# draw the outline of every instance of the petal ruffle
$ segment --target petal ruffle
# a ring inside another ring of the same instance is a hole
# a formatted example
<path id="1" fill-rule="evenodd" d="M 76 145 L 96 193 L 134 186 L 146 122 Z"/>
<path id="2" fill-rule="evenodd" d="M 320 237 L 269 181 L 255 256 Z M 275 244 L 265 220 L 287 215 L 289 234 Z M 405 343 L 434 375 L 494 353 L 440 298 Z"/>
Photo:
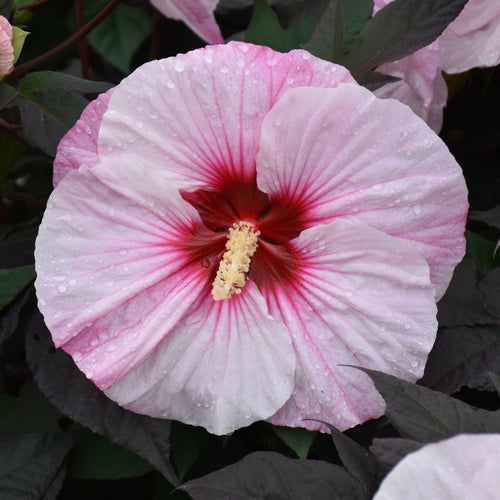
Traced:
<path id="1" fill-rule="evenodd" d="M 255 160 L 262 121 L 265 115 L 287 89 L 299 86 L 335 87 L 342 81 L 355 82 L 346 69 L 316 58 L 301 49 L 283 55 L 265 47 L 234 42 L 227 45 L 211 46 L 164 60 L 154 61 L 144 65 L 123 81 L 114 90 L 99 132 L 98 149 L 101 159 L 124 152 L 136 160 L 132 168 L 121 168 L 121 176 L 132 185 L 142 174 L 144 161 L 155 166 L 156 175 L 174 187 L 187 190 L 206 189 L 216 191 L 236 179 L 241 183 L 253 181 L 255 177 Z"/>
<path id="2" fill-rule="evenodd" d="M 474 67 L 487 67 L 496 66 L 500 61 L 500 2 L 488 0 L 469 0 L 460 14 L 443 32 L 439 39 L 441 51 L 440 66 L 446 73 L 458 73 L 466 71 Z"/>
<path id="3" fill-rule="evenodd" d="M 161 205 L 153 191 L 150 198 L 142 197 L 138 188 L 134 197 L 102 183 L 94 174 L 102 167 L 98 165 L 90 169 L 84 167 L 67 175 L 51 196 L 40 229 L 36 244 L 36 286 L 39 305 L 55 343 L 70 353 L 81 370 L 101 388 L 108 387 L 134 367 L 142 363 L 195 300 L 210 278 L 210 270 L 192 258 L 185 245 L 198 231 L 206 231 L 194 209 L 180 197 L 178 193 L 163 186 Z"/>
<path id="4" fill-rule="evenodd" d="M 209 43 L 215 44 L 224 43 L 220 30 L 215 20 L 213 12 L 217 6 L 218 0 L 151 0 L 151 4 L 157 8 L 161 13 L 170 18 L 183 21 L 187 25 L 202 39 Z"/>
<path id="5" fill-rule="evenodd" d="M 338 365 L 352 365 L 379 370 L 413 382 L 422 376 L 427 356 L 434 342 L 437 327 L 434 288 L 430 283 L 427 262 L 405 243 L 369 227 L 342 220 L 335 221 L 306 230 L 291 243 L 297 269 L 292 280 L 285 285 L 274 283 L 262 288 L 262 292 L 268 303 L 271 315 L 282 320 L 291 332 L 297 356 L 296 382 L 293 395 L 287 403 L 270 421 L 278 425 L 305 426 L 310 429 L 322 428 L 319 423 L 303 419 L 316 419 L 328 422 L 343 430 L 383 414 L 385 404 L 367 375 L 353 368 Z"/>
<path id="6" fill-rule="evenodd" d="M 500 465 L 500 434 L 462 434 L 439 442 L 428 444 L 403 458 L 384 479 L 375 495 L 373 500 L 402 500 L 440 499 L 471 500 L 475 499 L 488 500 L 497 500 L 500 487 L 500 476 L 498 472 Z"/>
<path id="7" fill-rule="evenodd" d="M 431 280 L 436 286 L 438 299 L 445 291 L 455 266 L 462 259 L 465 244 L 463 235 L 467 210 L 467 191 L 460 167 L 441 140 L 406 106 L 394 100 L 381 100 L 362 87 L 342 83 L 337 89 L 291 89 L 265 117 L 262 129 L 261 146 L 257 159 L 257 181 L 259 188 L 273 199 L 282 200 L 301 212 L 305 224 L 312 225 L 328 222 L 339 217 L 354 219 L 408 242 L 426 259 L 431 269 Z"/>
<path id="8" fill-rule="evenodd" d="M 380 98 L 393 98 L 407 105 L 431 127 L 434 131 L 439 132 L 442 126 L 443 116 L 443 110 L 447 100 L 447 88 L 439 66 L 439 40 L 400 60 L 385 64 L 378 68 L 379 72 L 399 78 L 400 80 L 386 84 L 374 91 L 375 95 Z"/>
<path id="9" fill-rule="evenodd" d="M 91 167 L 99 163 L 99 156 L 97 150 L 97 139 L 101 123 L 102 117 L 107 108 L 113 88 L 108 91 L 100 95 L 87 106 L 79 119 L 76 123 L 61 140 L 58 145 L 56 158 L 54 160 L 53 184 L 55 188 L 65 175 L 71 171 L 77 169 L 82 165 Z"/>
<path id="10" fill-rule="evenodd" d="M 184 315 L 173 330 L 163 338 L 154 351 L 141 365 L 118 381 L 106 391 L 107 395 L 123 406 L 136 412 L 162 418 L 176 419 L 192 425 L 201 425 L 214 434 L 226 434 L 255 421 L 268 418 L 286 402 L 292 392 L 296 359 L 289 332 L 283 324 L 270 316 L 264 300 L 253 282 L 248 282 L 242 294 L 227 300 L 214 302 L 208 290 Z"/>

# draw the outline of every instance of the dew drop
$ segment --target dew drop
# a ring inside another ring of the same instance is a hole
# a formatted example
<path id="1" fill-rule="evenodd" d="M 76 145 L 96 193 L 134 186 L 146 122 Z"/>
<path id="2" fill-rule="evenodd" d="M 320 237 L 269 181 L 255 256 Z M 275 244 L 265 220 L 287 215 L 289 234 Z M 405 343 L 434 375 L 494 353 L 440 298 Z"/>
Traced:
<path id="1" fill-rule="evenodd" d="M 223 75 L 224 74 L 228 73 L 229 69 L 227 66 L 224 65 L 220 67 L 220 71 Z"/>
<path id="2" fill-rule="evenodd" d="M 63 285 L 60 285 L 58 288 L 59 293 L 65 293 L 67 291 L 67 287 Z"/>
<path id="3" fill-rule="evenodd" d="M 61 282 L 66 280 L 67 279 L 66 276 L 62 275 L 56 275 L 51 278 L 55 281 Z"/>
<path id="4" fill-rule="evenodd" d="M 412 366 L 410 367 L 417 368 L 419 365 L 419 361 L 415 360 L 413 361 L 411 361 L 410 365 Z"/>
<path id="5" fill-rule="evenodd" d="M 412 327 L 411 323 L 408 322 L 404 324 L 404 329 L 407 330 L 411 330 Z"/>
<path id="6" fill-rule="evenodd" d="M 175 86 L 174 82 L 170 81 L 167 81 L 166 84 L 167 87 L 171 89 L 174 88 L 175 88 Z"/>
<path id="7" fill-rule="evenodd" d="M 74 279 L 70 279 L 72 280 L 69 280 L 69 285 L 73 286 L 78 282 Z"/>
<path id="8" fill-rule="evenodd" d="M 281 118 L 276 118 L 275 122 L 274 122 L 277 127 L 279 127 L 282 123 L 282 122 Z"/>
<path id="9" fill-rule="evenodd" d="M 119 255 L 124 256 L 128 254 L 128 251 L 124 249 L 122 249 L 119 251 Z"/>
<path id="10" fill-rule="evenodd" d="M 383 190 L 384 185 L 379 183 L 377 184 L 372 185 L 372 189 L 375 191 L 379 191 Z"/>
<path id="11" fill-rule="evenodd" d="M 181 58 L 176 58 L 174 63 L 174 67 L 175 71 L 179 72 L 183 72 L 185 68 L 185 64 L 184 60 L 180 59 Z"/>
<path id="12" fill-rule="evenodd" d="M 422 205 L 418 204 L 417 204 L 413 206 L 413 212 L 417 215 L 421 214 L 423 210 L 423 209 Z"/>

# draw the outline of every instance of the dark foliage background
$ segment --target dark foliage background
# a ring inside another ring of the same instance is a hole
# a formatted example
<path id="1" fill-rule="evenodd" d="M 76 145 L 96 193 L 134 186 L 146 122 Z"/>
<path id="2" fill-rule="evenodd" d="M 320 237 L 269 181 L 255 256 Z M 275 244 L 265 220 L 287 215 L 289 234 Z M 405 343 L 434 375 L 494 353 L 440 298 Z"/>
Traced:
<path id="1" fill-rule="evenodd" d="M 0 83 L 0 433 L 0 499 L 72 499 L 263 498 L 370 499 L 381 479 L 401 457 L 427 443 L 463 432 L 500 432 L 500 257 L 493 254 L 500 237 L 500 68 L 477 69 L 447 78 L 450 94 L 441 135 L 462 167 L 470 192 L 470 215 L 467 228 L 467 256 L 457 268 L 449 290 L 439 304 L 439 332 L 422 380 L 414 385 L 380 373 L 368 372 L 387 403 L 387 415 L 341 434 L 332 427 L 332 436 L 298 429 L 278 428 L 261 421 L 222 438 L 211 435 L 202 429 L 133 414 L 112 403 L 79 372 L 69 356 L 54 347 L 37 307 L 33 287 L 33 249 L 38 227 L 51 189 L 52 162 L 58 141 L 74 123 L 90 98 L 114 85 L 136 67 L 150 59 L 170 56 L 205 45 L 184 24 L 161 17 L 147 1 L 43 0 L 34 5 L 27 1 L 0 0 L 0 12 L 30 33 L 14 72 Z M 274 10 L 264 1 L 222 0 L 215 14 L 225 37 L 244 39 L 285 51 L 302 46 L 321 57 L 345 64 L 360 82 L 372 86 L 377 79 L 373 67 L 404 56 L 431 42 L 459 12 L 466 0 L 419 0 L 421 19 L 409 18 L 415 0 L 402 0 L 386 15 L 398 17 L 389 27 L 370 21 L 371 0 L 344 1 L 343 18 L 337 0 L 283 1 Z M 101 14 L 103 21 L 86 36 L 86 46 L 74 44 L 43 59 L 44 55 L 79 31 L 86 22 Z M 77 22 L 77 8 L 83 7 L 85 20 Z M 392 30 L 399 30 L 399 42 L 394 43 Z"/>

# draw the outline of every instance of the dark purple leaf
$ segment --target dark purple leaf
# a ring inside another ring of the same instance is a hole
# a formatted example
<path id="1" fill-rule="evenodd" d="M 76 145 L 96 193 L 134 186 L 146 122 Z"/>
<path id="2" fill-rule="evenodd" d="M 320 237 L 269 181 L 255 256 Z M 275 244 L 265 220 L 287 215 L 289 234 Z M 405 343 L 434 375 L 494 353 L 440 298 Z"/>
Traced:
<path id="1" fill-rule="evenodd" d="M 34 374 L 35 379 L 43 393 L 61 412 L 95 432 L 105 435 L 110 440 L 123 446 L 144 458 L 161 472 L 173 485 L 178 481 L 169 460 L 169 444 L 170 422 L 136 414 L 122 408 L 108 398 L 89 380 L 78 369 L 70 356 L 60 349 L 54 349 L 50 335 L 38 310 L 28 319 L 26 327 L 26 351 L 28 362 Z"/>
<path id="2" fill-rule="evenodd" d="M 291 459 L 274 452 L 256 452 L 248 455 L 239 462 L 202 477 L 183 484 L 180 488 L 186 491 L 196 500 L 230 500 L 261 499 L 288 500 L 292 498 L 300 499 L 329 500 L 348 500 L 369 499 L 368 495 L 362 486 L 342 467 L 325 462 L 313 460 L 303 460 Z"/>

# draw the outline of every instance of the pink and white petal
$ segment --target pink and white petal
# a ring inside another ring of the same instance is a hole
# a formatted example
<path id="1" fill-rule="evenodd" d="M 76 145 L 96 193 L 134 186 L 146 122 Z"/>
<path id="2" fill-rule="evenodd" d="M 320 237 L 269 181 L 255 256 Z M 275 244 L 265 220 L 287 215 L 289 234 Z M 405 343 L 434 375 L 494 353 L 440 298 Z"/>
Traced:
<path id="1" fill-rule="evenodd" d="M 14 63 L 14 49 L 12 43 L 13 32 L 12 27 L 8 20 L 4 16 L 0 16 L 0 79 L 11 71 Z"/>
<path id="2" fill-rule="evenodd" d="M 430 45 L 400 60 L 386 64 L 378 68 L 379 72 L 399 78 L 400 80 L 386 84 L 374 91 L 375 95 L 380 98 L 394 98 L 407 105 L 431 127 L 434 131 L 439 132 L 442 126 L 443 110 L 447 100 L 447 88 L 439 66 L 439 42 L 436 41 Z"/>
<path id="3" fill-rule="evenodd" d="M 202 39 L 211 44 L 222 44 L 224 41 L 219 28 L 215 20 L 213 13 L 219 0 L 151 0 L 151 4 L 158 9 L 161 13 L 170 18 L 183 21 L 194 32 Z"/>
<path id="4" fill-rule="evenodd" d="M 76 123 L 61 140 L 58 145 L 57 152 L 53 167 L 53 184 L 55 188 L 65 175 L 72 170 L 78 169 L 81 165 L 85 165 L 90 168 L 100 162 L 97 150 L 97 139 L 101 123 L 102 117 L 108 106 L 109 101 L 113 88 L 108 91 L 100 95 L 87 106 L 79 119 Z"/>
<path id="5" fill-rule="evenodd" d="M 440 37 L 440 45 L 441 51 L 440 66 L 447 73 L 458 73 L 466 71 L 474 67 L 488 67 L 495 66 L 500 63 L 500 2 L 488 0 L 469 0 L 460 14 L 444 31 Z"/>
<path id="6" fill-rule="evenodd" d="M 288 400 L 293 389 L 296 358 L 289 332 L 283 324 L 270 316 L 265 301 L 252 281 L 246 284 L 242 294 L 233 296 L 231 300 L 213 301 L 209 289 L 185 314 L 175 327 L 164 337 L 155 350 L 142 364 L 119 380 L 107 390 L 106 394 L 121 405 L 133 411 L 161 418 L 175 419 L 193 425 L 201 425 L 214 434 L 226 434 L 272 415 Z"/>
<path id="7" fill-rule="evenodd" d="M 262 126 L 261 147 L 257 159 L 257 183 L 261 190 L 299 210 L 306 226 L 325 223 L 340 217 L 355 219 L 411 244 L 427 261 L 431 270 L 431 280 L 436 286 L 438 299 L 443 295 L 455 266 L 463 256 L 465 244 L 463 236 L 468 205 L 466 185 L 460 168 L 444 144 L 435 133 L 406 106 L 394 100 L 380 100 L 367 90 L 356 85 L 343 84 L 335 89 L 291 89 L 267 115 Z"/>
<path id="8" fill-rule="evenodd" d="M 500 434 L 461 434 L 451 438 L 424 446 L 418 450 L 405 456 L 389 473 L 384 479 L 375 495 L 373 500 L 421 500 L 425 499 L 482 500 L 497 500 L 500 487 L 500 476 L 498 472 L 500 465 Z"/>
<path id="9" fill-rule="evenodd" d="M 99 132 L 98 152 L 101 159 L 124 152 L 136 159 L 134 168 L 121 168 L 121 175 L 132 185 L 142 174 L 144 160 L 156 166 L 156 175 L 178 189 L 193 190 L 200 188 L 216 190 L 235 179 L 241 182 L 255 179 L 255 160 L 262 121 L 265 115 L 288 88 L 300 86 L 314 86 L 333 87 L 344 81 L 354 81 L 346 69 L 316 58 L 300 49 L 283 55 L 268 48 L 233 41 L 227 45 L 211 46 L 171 58 L 145 64 L 122 82 L 115 88 Z"/>
<path id="10" fill-rule="evenodd" d="M 434 342 L 437 327 L 434 288 L 430 283 L 428 264 L 408 244 L 370 227 L 339 219 L 325 225 L 320 225 L 303 231 L 299 237 L 291 242 L 298 270 L 287 285 L 272 284 L 262 287 L 262 292 L 268 303 L 272 315 L 282 320 L 291 332 L 297 355 L 296 383 L 292 396 L 287 403 L 271 420 L 275 425 L 304 426 L 310 429 L 322 428 L 321 424 L 303 419 L 316 419 L 328 422 L 343 430 L 384 414 L 385 404 L 367 375 L 356 369 L 338 365 L 353 365 L 382 371 L 413 382 L 422 376 L 428 354 Z"/>
<path id="11" fill-rule="evenodd" d="M 40 228 L 35 250 L 37 279 L 35 284 L 40 308 L 56 345 L 62 347 L 73 357 L 79 368 L 101 388 L 106 388 L 145 359 L 196 299 L 210 278 L 208 270 L 190 256 L 182 244 L 199 231 L 206 231 L 194 209 L 181 199 L 177 192 L 164 187 L 163 205 L 141 203 L 139 198 L 132 199 L 102 183 L 94 174 L 101 166 L 97 165 L 90 169 L 86 167 L 68 173 L 52 194 Z"/>

